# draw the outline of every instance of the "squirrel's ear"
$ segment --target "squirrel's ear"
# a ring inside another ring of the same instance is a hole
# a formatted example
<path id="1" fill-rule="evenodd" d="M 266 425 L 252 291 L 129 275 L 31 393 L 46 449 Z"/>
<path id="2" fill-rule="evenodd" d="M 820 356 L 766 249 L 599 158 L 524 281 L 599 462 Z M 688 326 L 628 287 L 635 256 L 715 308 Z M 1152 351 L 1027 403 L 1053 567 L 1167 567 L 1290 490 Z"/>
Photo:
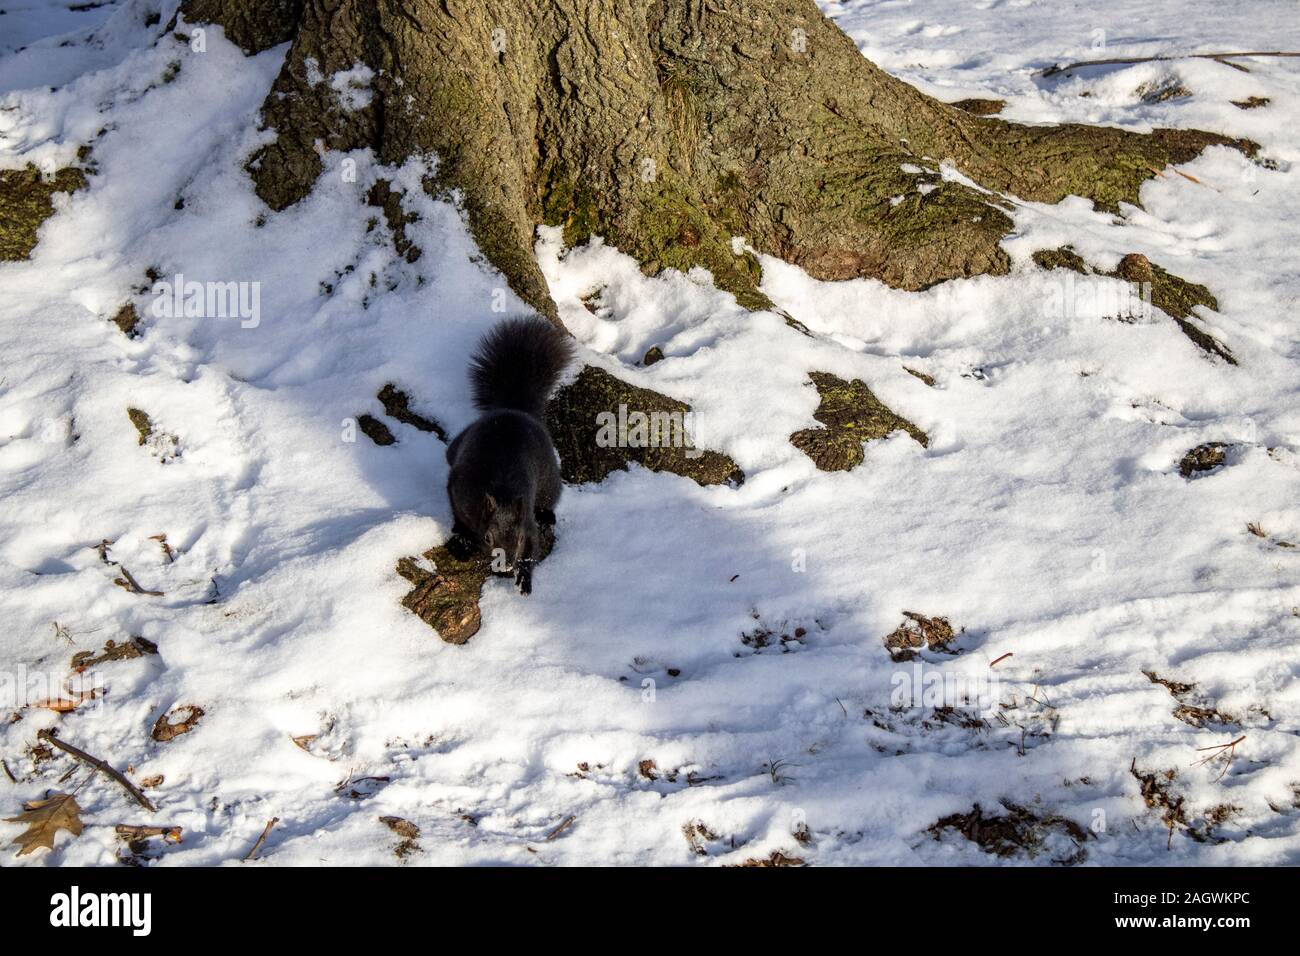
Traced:
<path id="1" fill-rule="evenodd" d="M 489 515 L 495 513 L 498 508 L 497 500 L 489 493 L 485 493 L 484 498 L 485 510 Z"/>

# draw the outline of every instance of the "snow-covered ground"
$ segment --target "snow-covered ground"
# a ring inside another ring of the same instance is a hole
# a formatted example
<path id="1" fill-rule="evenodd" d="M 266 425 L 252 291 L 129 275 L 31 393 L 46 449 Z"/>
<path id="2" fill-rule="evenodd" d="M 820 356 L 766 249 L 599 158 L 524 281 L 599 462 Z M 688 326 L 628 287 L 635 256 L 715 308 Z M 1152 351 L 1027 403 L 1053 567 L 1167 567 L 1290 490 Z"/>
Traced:
<path id="1" fill-rule="evenodd" d="M 261 205 L 242 166 L 262 139 L 255 118 L 285 49 L 246 59 L 214 29 L 202 54 L 160 33 L 176 4 L 133 0 L 73 13 L 66 4 L 20 0 L 0 14 L 0 168 L 67 166 L 88 142 L 99 171 L 44 224 L 31 262 L 0 263 L 0 678 L 64 680 L 73 654 L 142 636 L 159 652 L 96 667 L 106 694 L 65 715 L 0 701 L 0 811 L 77 785 L 86 831 L 12 863 L 109 864 L 124 850 L 114 824 L 182 826 L 182 844 L 152 843 L 159 865 L 239 861 L 272 817 L 262 864 L 393 863 L 399 839 L 379 818 L 400 816 L 421 830 L 407 863 L 718 864 L 785 854 L 815 864 L 1050 863 L 1059 851 L 994 857 L 959 835 L 926 832 L 939 818 L 1005 802 L 1080 825 L 1089 864 L 1300 864 L 1300 547 L 1300 479 L 1300 60 L 1242 59 L 1248 73 L 1208 59 L 1097 68 L 1046 80 L 1034 72 L 1061 60 L 1231 49 L 1300 49 L 1295 3 L 824 2 L 823 6 L 875 62 L 941 98 L 1005 97 L 1008 119 L 1205 128 L 1258 140 L 1273 170 L 1221 148 L 1151 182 L 1118 220 L 1077 201 L 1016 207 L 1012 272 L 904 294 L 872 281 L 824 283 L 766 257 L 764 291 L 815 334 L 805 338 L 773 314 L 748 314 L 700 275 L 646 278 L 629 258 L 599 244 L 567 252 L 543 230 L 537 254 L 584 361 L 694 404 L 700 442 L 733 456 L 748 476 L 738 490 L 635 469 L 565 493 L 557 547 L 524 600 L 502 579 L 484 589 L 482 630 L 465 646 L 449 646 L 399 604 L 409 587 L 393 566 L 446 538 L 443 445 L 432 435 L 389 421 L 399 443 L 379 448 L 349 426 L 388 381 L 453 430 L 471 419 L 462 369 L 503 292 L 453 207 L 421 196 L 418 161 L 384 174 L 405 184 L 420 260 L 402 261 L 364 196 L 380 170 L 369 155 L 333 156 L 310 198 L 276 215 Z M 1103 297 L 1118 281 L 1036 269 L 1031 252 L 1068 243 L 1101 268 L 1135 251 L 1219 297 L 1202 322 L 1234 350 L 1239 366 L 1209 360 L 1164 316 L 1130 325 L 1108 319 Z M 821 473 L 787 436 L 815 424 L 811 369 L 859 379 L 931 437 L 926 450 L 902 433 L 872 444 L 854 471 Z M 257 320 L 145 316 L 133 341 L 108 321 L 154 267 L 165 278 L 258 283 Z M 895 665 L 881 643 L 910 610 L 951 620 L 961 654 Z M 70 758 L 33 759 L 45 728 L 152 785 L 150 815 L 103 775 L 87 783 Z M 985 699 L 954 711 L 890 705 L 934 673 Z M 1197 840 L 1145 805 L 1133 763 L 1182 804 Z M 1188 480 L 1177 469 L 1184 452 L 1206 441 L 1230 442 L 1226 467 Z M 1183 702 L 1236 718 L 1199 729 L 1172 714 L 1181 702 L 1143 673 L 1193 685 Z M 205 712 L 191 733 L 156 743 L 149 732 L 159 716 L 190 704 Z M 126 408 L 142 408 L 177 445 L 139 445 Z M 1172 82 L 1191 94 L 1145 104 L 1135 91 Z M 1200 749 L 1242 738 L 1228 763 Z M 635 362 L 655 344 L 668 358 L 646 370 Z M 124 567 L 153 597 L 114 585 Z M 1248 112 L 1231 104 L 1253 95 L 1272 102 Z M 600 287 L 602 308 L 593 315 L 580 300 Z"/>

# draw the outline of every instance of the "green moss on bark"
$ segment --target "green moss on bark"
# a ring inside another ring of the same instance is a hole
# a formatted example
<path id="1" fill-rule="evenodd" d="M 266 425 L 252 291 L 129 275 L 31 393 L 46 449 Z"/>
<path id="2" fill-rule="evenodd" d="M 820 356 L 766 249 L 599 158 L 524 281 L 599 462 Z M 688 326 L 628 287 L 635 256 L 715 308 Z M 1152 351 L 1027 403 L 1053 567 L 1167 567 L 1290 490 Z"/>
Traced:
<path id="1" fill-rule="evenodd" d="M 560 457 L 562 477 L 569 483 L 599 482 L 615 470 L 625 470 L 632 461 L 651 471 L 664 471 L 690 478 L 701 485 L 742 483 L 745 475 L 732 459 L 721 453 L 687 447 L 685 429 L 691 406 L 651 390 L 634 386 L 592 366 L 585 366 L 575 381 L 559 390 L 548 405 L 547 424 Z M 636 414 L 645 415 L 660 430 L 646 432 L 647 445 L 636 431 Z M 616 424 L 611 431 L 610 421 L 632 423 L 626 434 L 620 434 Z"/>
<path id="2" fill-rule="evenodd" d="M 87 186 L 86 176 L 80 169 L 69 167 L 61 169 L 51 176 L 44 176 L 33 164 L 21 169 L 0 171 L 0 261 L 18 261 L 28 259 L 37 245 L 39 228 L 54 212 L 53 195 L 57 193 L 72 193 Z"/>
<path id="3" fill-rule="evenodd" d="M 814 371 L 809 375 L 820 396 L 820 403 L 813 416 L 826 427 L 801 430 L 791 435 L 790 442 L 811 458 L 819 469 L 825 471 L 850 470 L 864 460 L 863 442 L 883 438 L 897 430 L 903 430 L 924 447 L 928 447 L 928 436 L 920 429 L 885 406 L 861 380 L 847 382 L 829 373 Z"/>
<path id="4" fill-rule="evenodd" d="M 1094 274 L 1105 275 L 1139 285 L 1148 290 L 1152 304 L 1172 318 L 1184 335 L 1206 354 L 1220 358 L 1232 365 L 1239 364 L 1230 348 L 1189 320 L 1198 305 L 1218 312 L 1218 300 L 1205 286 L 1187 281 L 1150 262 L 1146 256 L 1134 253 L 1124 256 L 1116 269 L 1110 272 L 1097 272 L 1069 246 L 1034 252 L 1031 259 L 1044 269 L 1068 269 L 1085 275 Z"/>

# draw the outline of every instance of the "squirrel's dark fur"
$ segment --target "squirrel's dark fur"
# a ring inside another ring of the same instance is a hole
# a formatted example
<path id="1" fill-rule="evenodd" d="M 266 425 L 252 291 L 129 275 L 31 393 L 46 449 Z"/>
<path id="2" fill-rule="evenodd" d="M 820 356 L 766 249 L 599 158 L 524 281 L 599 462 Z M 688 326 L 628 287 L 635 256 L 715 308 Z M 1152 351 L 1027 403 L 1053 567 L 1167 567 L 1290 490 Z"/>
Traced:
<path id="1" fill-rule="evenodd" d="M 539 556 L 539 524 L 554 524 L 554 510 L 562 489 L 556 451 L 542 417 L 550 392 L 572 358 L 571 342 L 560 330 L 541 318 L 520 318 L 503 321 L 484 336 L 468 369 L 474 404 L 483 414 L 453 440 L 446 451 L 449 464 L 448 493 L 455 521 L 452 535 L 461 549 L 497 555 L 498 548 L 514 570 L 520 593 L 530 594 L 532 566 Z"/>

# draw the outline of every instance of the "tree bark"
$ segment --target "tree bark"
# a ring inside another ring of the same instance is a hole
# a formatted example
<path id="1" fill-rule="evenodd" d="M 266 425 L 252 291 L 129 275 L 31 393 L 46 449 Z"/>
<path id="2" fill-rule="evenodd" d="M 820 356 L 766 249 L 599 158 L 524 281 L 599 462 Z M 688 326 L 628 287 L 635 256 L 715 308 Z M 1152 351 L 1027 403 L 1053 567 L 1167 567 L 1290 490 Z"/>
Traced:
<path id="1" fill-rule="evenodd" d="M 458 193 L 479 246 L 522 298 L 554 320 L 557 315 L 532 251 L 538 223 L 562 226 L 570 245 L 597 234 L 642 262 L 647 271 L 703 265 L 748 308 L 765 307 L 757 259 L 733 248 L 732 237 L 801 266 L 817 278 L 875 277 L 897 288 L 918 289 L 955 277 L 1007 272 L 1009 261 L 998 242 L 1011 228 L 1002 193 L 1045 203 L 1080 194 L 1106 210 L 1137 201 L 1140 185 L 1171 163 L 1187 162 L 1208 145 L 1224 143 L 1253 153 L 1254 144 L 1200 131 L 1158 130 L 1148 135 L 1080 125 L 1032 127 L 968 113 L 931 98 L 873 66 L 811 0 L 187 0 L 185 20 L 218 22 L 249 53 L 292 39 L 288 56 L 263 109 L 263 120 L 278 136 L 249 162 L 259 196 L 278 211 L 310 192 L 323 168 L 320 151 L 371 147 L 385 164 L 433 152 L 439 169 L 425 188 Z M 369 104 L 351 110 L 327 79 L 362 63 L 375 72 Z M 950 164 L 990 193 L 940 179 L 939 162 Z"/>

